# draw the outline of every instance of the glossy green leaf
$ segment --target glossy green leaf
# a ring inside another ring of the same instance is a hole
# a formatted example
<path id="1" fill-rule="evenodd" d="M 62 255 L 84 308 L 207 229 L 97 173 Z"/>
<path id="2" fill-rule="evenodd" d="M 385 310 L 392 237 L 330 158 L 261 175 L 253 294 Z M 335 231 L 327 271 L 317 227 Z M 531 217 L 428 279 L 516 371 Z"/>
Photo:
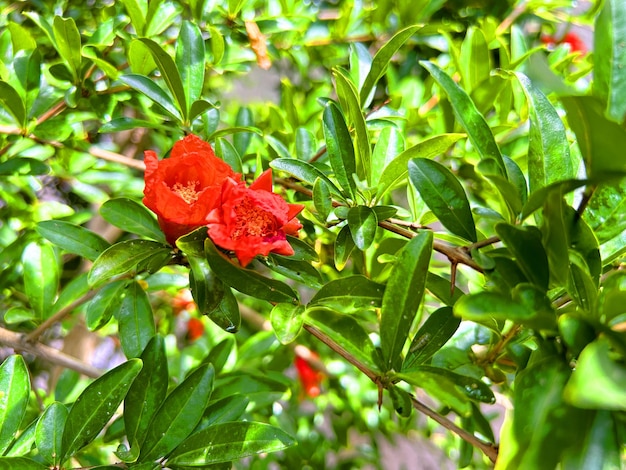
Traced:
<path id="1" fill-rule="evenodd" d="M 148 77 L 133 73 L 131 74 L 122 75 L 119 80 L 137 91 L 141 92 L 158 105 L 177 121 L 181 121 L 182 115 L 173 102 L 172 97 L 167 93 L 158 85 Z"/>
<path id="2" fill-rule="evenodd" d="M 190 105 L 200 98 L 203 90 L 205 70 L 205 50 L 204 43 L 200 29 L 195 24 L 185 20 L 182 23 L 179 36 L 177 40 L 176 55 L 176 65 L 180 73 L 180 77 L 186 98 L 186 102 Z"/>
<path id="3" fill-rule="evenodd" d="M 144 365 L 141 371 L 137 376 L 124 399 L 124 421 L 126 435 L 130 444 L 141 446 L 148 430 L 149 423 L 165 399 L 168 387 L 168 365 L 165 350 L 165 343 L 163 337 L 156 334 L 149 342 L 140 357 Z"/>
<path id="4" fill-rule="evenodd" d="M 215 389 L 211 399 L 215 400 L 240 394 L 245 390 L 245 395 L 250 401 L 250 411 L 253 407 L 253 404 L 258 407 L 271 404 L 273 401 L 281 399 L 288 388 L 289 381 L 283 376 L 277 376 L 266 373 L 256 372 L 249 369 L 244 372 L 230 372 L 219 376 L 215 383 Z M 273 333 L 268 331 L 268 336 L 274 343 L 276 340 Z"/>
<path id="5" fill-rule="evenodd" d="M 305 323 L 315 328 L 335 342 L 340 347 L 350 354 L 358 361 L 372 371 L 376 371 L 380 370 L 382 361 L 379 352 L 374 346 L 368 334 L 357 320 L 351 316 L 335 312 L 325 308 L 318 308 L 314 307 L 307 310 L 305 316 Z"/>
<path id="6" fill-rule="evenodd" d="M 603 243 L 621 235 L 626 232 L 626 177 L 618 180 L 604 183 L 597 187 L 583 215 L 584 219 L 593 230 L 600 243 Z"/>
<path id="7" fill-rule="evenodd" d="M 442 301 L 444 305 L 453 306 L 456 301 L 464 295 L 462 291 L 458 288 L 454 288 L 454 292 L 451 292 L 451 285 L 450 280 L 446 279 L 431 272 L 427 272 L 427 276 L 426 287 L 429 292 L 437 298 Z"/>
<path id="8" fill-rule="evenodd" d="M 313 187 L 313 201 L 315 208 L 317 211 L 317 215 L 321 222 L 325 222 L 332 211 L 332 197 L 329 186 L 323 179 L 318 177 L 315 181 Z"/>
<path id="9" fill-rule="evenodd" d="M 584 443 L 580 446 L 573 446 L 565 456 L 563 460 L 563 468 L 596 469 L 600 470 L 609 469 L 618 469 L 623 464 L 623 460 L 620 455 L 620 444 L 619 435 L 617 431 L 617 421 L 612 412 L 605 410 L 598 410 L 590 427 L 584 430 L 586 435 Z"/>
<path id="10" fill-rule="evenodd" d="M 313 296 L 308 305 L 309 307 L 318 305 L 325 306 L 334 310 L 346 313 L 356 310 L 372 308 L 381 306 L 385 286 L 377 283 L 362 275 L 354 275 L 340 278 L 327 283 Z"/>
<path id="11" fill-rule="evenodd" d="M 139 128 L 157 129 L 164 130 L 168 129 L 168 127 L 161 124 L 148 121 L 141 119 L 123 117 L 112 119 L 106 122 L 98 129 L 99 133 L 112 133 Z"/>
<path id="12" fill-rule="evenodd" d="M 93 287 L 113 277 L 139 272 L 143 268 L 152 260 L 156 260 L 162 266 L 167 263 L 170 256 L 171 249 L 167 246 L 161 243 L 145 240 L 138 240 L 134 239 L 120 242 L 113 245 L 103 252 L 95 261 L 89 273 L 88 280 L 89 284 Z"/>
<path id="13" fill-rule="evenodd" d="M 388 164 L 384 169 L 380 177 L 376 197 L 379 201 L 387 191 L 406 177 L 408 173 L 408 164 L 410 160 L 417 157 L 430 159 L 446 151 L 452 145 L 466 135 L 458 133 L 456 134 L 442 134 L 427 139 L 407 149 L 401 153 Z"/>
<path id="14" fill-rule="evenodd" d="M 431 75 L 439 85 L 446 93 L 459 123 L 467 133 L 470 140 L 478 153 L 482 159 L 490 158 L 495 160 L 505 176 L 505 167 L 501 153 L 495 141 L 493 134 L 484 117 L 477 109 L 471 99 L 452 79 L 452 78 L 432 62 L 420 61 L 421 65 L 428 70 Z"/>
<path id="15" fill-rule="evenodd" d="M 211 51 L 213 55 L 213 65 L 217 65 L 221 62 L 224 55 L 225 47 L 225 43 L 224 38 L 220 32 L 218 28 L 208 25 L 208 30 L 210 33 L 210 37 Z"/>
<path id="16" fill-rule="evenodd" d="M 180 73 L 173 59 L 163 50 L 159 44 L 148 38 L 139 38 L 138 40 L 144 43 L 149 49 L 169 89 L 176 101 L 177 108 L 181 113 L 184 121 L 187 117 L 187 102 L 183 85 Z"/>
<path id="17" fill-rule="evenodd" d="M 222 398 L 218 400 L 212 400 L 210 404 L 206 407 L 205 413 L 200 423 L 194 431 L 194 433 L 201 430 L 216 424 L 227 422 L 238 421 L 245 412 L 247 407 L 250 402 L 249 398 L 241 394 L 237 394 Z"/>
<path id="18" fill-rule="evenodd" d="M 412 376 L 412 384 L 416 383 L 415 374 L 438 375 L 443 379 L 447 379 L 452 382 L 455 386 L 460 388 L 469 399 L 479 402 L 491 404 L 495 403 L 495 397 L 488 385 L 484 382 L 475 378 L 459 374 L 443 368 L 425 365 L 419 365 L 406 370 L 401 373 L 407 376 Z"/>
<path id="19" fill-rule="evenodd" d="M 349 122 L 354 129 L 355 135 L 354 143 L 356 167 L 357 174 L 360 179 L 371 183 L 371 149 L 368 131 L 363 113 L 360 106 L 359 101 L 358 91 L 346 72 L 340 68 L 336 68 L 333 72 L 338 96 Z"/>
<path id="20" fill-rule="evenodd" d="M 139 0 L 122 0 L 122 4 L 123 3 L 130 18 L 132 26 L 134 27 L 136 34 L 140 36 L 144 35 L 145 27 L 145 19 L 147 12 L 146 3 Z"/>
<path id="21" fill-rule="evenodd" d="M 89 303 L 86 308 L 86 325 L 90 331 L 95 331 L 106 325 L 110 320 L 120 309 L 124 296 L 124 291 L 128 284 L 127 280 L 120 280 L 105 285 L 94 297 Z"/>
<path id="22" fill-rule="evenodd" d="M 547 256 L 542 244 L 540 231 L 534 227 L 519 227 L 503 223 L 499 223 L 496 227 L 497 234 L 514 256 L 520 268 L 526 277 L 540 288 L 547 289 L 549 281 L 549 268 Z"/>
<path id="23" fill-rule="evenodd" d="M 593 87 L 594 93 L 603 99 L 606 115 L 611 119 L 619 123 L 623 122 L 626 112 L 626 81 L 623 70 L 626 65 L 626 52 L 624 45 L 626 38 L 626 12 L 620 0 L 606 0 L 602 5 L 600 12 L 596 18 L 594 30 L 594 74 Z"/>
<path id="24" fill-rule="evenodd" d="M 349 209 L 347 220 L 353 240 L 357 248 L 364 251 L 373 243 L 378 225 L 378 220 L 373 209 L 367 206 L 356 206 Z"/>
<path id="25" fill-rule="evenodd" d="M 16 469 L 23 470 L 48 470 L 49 468 L 41 463 L 32 459 L 24 457 L 0 457 L 0 470 L 12 470 Z"/>
<path id="26" fill-rule="evenodd" d="M 235 460 L 263 453 L 275 452 L 295 445 L 296 441 L 286 433 L 279 428 L 262 423 L 250 422 L 232 422 L 217 424 L 192 435 L 179 446 L 172 454 L 168 460 L 168 464 L 199 466 Z"/>
<path id="27" fill-rule="evenodd" d="M 60 55 L 67 65 L 76 83 L 78 82 L 81 65 L 81 40 L 79 31 L 73 18 L 65 18 L 55 15 L 53 23 L 53 29 L 56 42 L 56 46 Z"/>
<path id="28" fill-rule="evenodd" d="M 304 319 L 303 315 L 305 308 L 301 305 L 294 305 L 290 303 L 280 303 L 275 305 L 270 314 L 270 321 L 273 329 L 276 336 L 282 344 L 288 344 L 294 341 L 300 332 L 304 323 Z"/>
<path id="29" fill-rule="evenodd" d="M 129 45 L 127 54 L 131 72 L 138 75 L 149 76 L 156 68 L 156 64 L 147 46 L 141 42 L 133 40 Z"/>
<path id="30" fill-rule="evenodd" d="M 480 83 L 490 78 L 491 67 L 490 52 L 483 32 L 479 27 L 471 26 L 467 31 L 466 36 L 461 45 L 460 53 L 460 57 L 462 69 L 462 79 L 465 90 L 469 93 L 476 89 Z"/>
<path id="31" fill-rule="evenodd" d="M 377 187 L 381 179 L 384 169 L 397 157 L 404 151 L 404 140 L 402 132 L 396 126 L 387 126 L 382 129 L 379 135 L 372 153 L 371 185 Z"/>
<path id="32" fill-rule="evenodd" d="M 542 207 L 545 201 L 549 196 L 550 193 L 557 192 L 562 196 L 590 183 L 586 180 L 565 180 L 563 181 L 556 182 L 532 192 L 528 200 L 524 206 L 520 215 L 520 220 L 524 220 L 534 213 L 537 210 Z"/>
<path id="33" fill-rule="evenodd" d="M 132 282 L 126 286 L 123 299 L 119 309 L 115 315 L 118 322 L 119 339 L 123 350 L 127 358 L 139 357 L 146 346 L 156 332 L 153 314 L 151 304 L 145 291 L 138 282 Z"/>
<path id="34" fill-rule="evenodd" d="M 39 320 L 44 319 L 50 315 L 58 290 L 60 277 L 59 262 L 55 253 L 51 245 L 47 243 L 40 243 L 32 242 L 26 246 L 22 255 L 22 260 L 25 292 L 31 307 Z"/>
<path id="35" fill-rule="evenodd" d="M 423 298 L 430 259 L 432 251 L 433 235 L 429 230 L 420 233 L 408 242 L 399 254 L 393 267 L 383 296 L 380 320 L 381 349 L 386 370 L 390 370 L 396 367 L 411 327 Z"/>
<path id="36" fill-rule="evenodd" d="M 264 277 L 255 271 L 237 266 L 218 251 L 214 244 L 210 240 L 206 240 L 205 245 L 205 250 L 208 262 L 211 268 L 225 284 L 243 293 L 254 297 L 272 302 L 285 302 L 297 304 L 298 300 L 298 295 L 291 287 L 280 281 Z"/>
<path id="37" fill-rule="evenodd" d="M 336 104 L 332 102 L 328 102 L 323 113 L 323 128 L 329 160 L 335 176 L 341 187 L 345 192 L 345 196 L 354 200 L 355 195 L 356 185 L 353 176 L 356 172 L 356 164 L 354 147 L 344 116 Z"/>
<path id="38" fill-rule="evenodd" d="M 421 197 L 441 223 L 451 232 L 469 241 L 476 242 L 477 238 L 476 230 L 469 202 L 462 186 L 458 179 L 444 166 L 432 160 L 417 158 L 409 161 L 409 178 L 411 182 L 419 192 Z"/>
<path id="39" fill-rule="evenodd" d="M 197 117 L 203 113 L 204 113 L 215 106 L 214 104 L 206 100 L 202 99 L 199 99 L 191 103 L 189 111 L 188 119 L 190 123 Z"/>
<path id="40" fill-rule="evenodd" d="M 241 322 L 241 316 L 238 303 L 231 289 L 232 288 L 225 288 L 223 296 L 218 306 L 205 314 L 217 325 L 228 333 L 236 333 L 239 329 Z"/>
<path id="41" fill-rule="evenodd" d="M 601 338 L 587 345 L 581 353 L 574 371 L 564 390 L 564 396 L 567 402 L 579 408 L 615 410 L 626 410 L 626 391 L 623 386 L 626 376 L 626 367 L 620 362 L 611 357 L 611 346 L 608 339 Z"/>
<path id="42" fill-rule="evenodd" d="M 59 461 L 63 462 L 96 438 L 99 433 L 110 420 L 127 393 L 133 381 L 143 367 L 140 359 L 131 359 L 109 371 L 89 385 L 81 394 L 70 409 L 63 432 L 61 451 Z"/>
<path id="43" fill-rule="evenodd" d="M 360 99 L 361 107 L 365 107 L 377 82 L 385 73 L 388 67 L 390 61 L 394 55 L 410 37 L 423 27 L 420 25 L 413 25 L 399 31 L 382 47 L 378 51 L 373 58 L 370 69 L 366 76 L 360 91 Z"/>
<path id="44" fill-rule="evenodd" d="M 568 314 L 561 314 L 558 319 L 558 329 L 563 342 L 568 347 L 568 353 L 577 358 L 582 350 L 595 339 L 596 335 L 595 331 L 591 325 L 585 321 L 581 319 Z"/>
<path id="45" fill-rule="evenodd" d="M 60 459 L 63 431 L 68 414 L 68 410 L 66 406 L 58 402 L 52 402 L 44 411 L 37 422 L 35 438 L 35 444 L 39 454 L 45 461 L 48 465 L 57 466 L 60 464 Z"/>
<path id="46" fill-rule="evenodd" d="M 322 285 L 322 277 L 316 268 L 311 265 L 309 261 L 298 260 L 290 256 L 283 256 L 275 254 L 271 254 L 262 262 L 267 266 L 274 271 L 284 276 L 307 285 L 312 288 L 316 288 Z"/>
<path id="47" fill-rule="evenodd" d="M 157 241 L 164 242 L 165 237 L 156 219 L 151 212 L 147 210 L 144 206 L 128 198 L 117 198 L 106 201 L 100 208 L 100 215 L 111 224 L 128 232 L 149 238 Z"/>
<path id="48" fill-rule="evenodd" d="M 565 217 L 565 202 L 559 192 L 551 192 L 544 202 L 543 217 L 541 229 L 543 236 L 543 242 L 548 259 L 551 279 L 557 284 L 562 286 L 566 284 L 569 276 L 569 235 Z"/>
<path id="49" fill-rule="evenodd" d="M 405 359 L 402 366 L 402 370 L 408 369 L 415 365 L 427 363 L 430 358 L 449 340 L 459 327 L 461 320 L 459 317 L 455 317 L 451 307 L 446 306 L 438 309 L 430 315 L 414 336 Z"/>
<path id="50" fill-rule="evenodd" d="M 0 367 L 0 400 L 0 454 L 4 454 L 16 437 L 28 405 L 31 387 L 29 373 L 23 358 L 19 355 L 14 354 L 7 357 Z"/>
<path id="51" fill-rule="evenodd" d="M 529 117 L 530 121 L 529 138 L 528 164 L 530 191 L 534 191 L 557 181 L 569 179 L 576 177 L 569 151 L 569 143 L 564 125 L 555 109 L 548 99 L 536 85 L 525 75 L 519 72 L 512 72 L 522 87 L 529 106 Z"/>
<path id="52" fill-rule="evenodd" d="M 213 367 L 209 364 L 202 365 L 191 374 L 170 393 L 154 415 L 148 427 L 144 441 L 141 447 L 139 462 L 153 461 L 167 455 L 185 440 L 200 421 L 213 389 L 214 373 Z"/>
<path id="53" fill-rule="evenodd" d="M 252 133 L 244 131 L 240 132 L 236 132 L 233 137 L 233 144 L 239 155 L 244 156 L 248 148 L 252 137 Z M 237 113 L 235 124 L 237 128 L 249 128 L 254 126 L 254 119 L 251 110 L 247 107 L 241 106 Z"/>
<path id="54" fill-rule="evenodd" d="M 622 152 L 626 145 L 626 129 L 605 117 L 603 112 L 601 103 L 595 98 L 587 96 L 571 96 L 560 98 L 565 108 L 568 122 L 576 136 L 578 145 L 585 162 L 588 177 L 613 177 L 617 174 L 625 175 L 626 171 L 626 155 Z"/>
<path id="55" fill-rule="evenodd" d="M 15 157 L 7 161 L 0 163 L 0 176 L 15 175 L 43 175 L 49 173 L 50 169 L 44 162 L 31 158 L 25 158 Z"/>
<path id="56" fill-rule="evenodd" d="M 314 166 L 306 162 L 295 159 L 286 159 L 282 158 L 273 160 L 269 167 L 283 171 L 290 174 L 300 180 L 313 185 L 318 178 L 324 181 L 327 185 L 331 192 L 337 195 L 341 195 L 342 193 L 337 187 L 324 173 Z"/>
<path id="57" fill-rule="evenodd" d="M 54 220 L 43 221 L 38 223 L 36 229 L 39 234 L 61 248 L 70 253 L 76 254 L 92 261 L 93 261 L 105 250 L 111 245 L 108 242 L 98 235 L 84 227 L 75 225 L 69 222 Z"/>
<path id="58" fill-rule="evenodd" d="M 241 173 L 242 171 L 242 164 L 241 157 L 231 142 L 222 137 L 218 137 L 215 142 L 215 151 L 216 155 L 226 162 L 233 170 L 233 171 Z"/>
<path id="59" fill-rule="evenodd" d="M 479 162 L 476 168 L 498 191 L 513 216 L 511 219 L 514 219 L 521 211 L 523 206 L 522 195 L 521 191 L 515 185 L 502 175 L 497 163 L 491 159 L 486 159 Z"/>
<path id="60" fill-rule="evenodd" d="M 24 101 L 17 91 L 8 83 L 0 80 L 0 106 L 7 110 L 14 120 L 17 125 L 21 128 L 25 127 L 26 123 L 26 111 Z"/>

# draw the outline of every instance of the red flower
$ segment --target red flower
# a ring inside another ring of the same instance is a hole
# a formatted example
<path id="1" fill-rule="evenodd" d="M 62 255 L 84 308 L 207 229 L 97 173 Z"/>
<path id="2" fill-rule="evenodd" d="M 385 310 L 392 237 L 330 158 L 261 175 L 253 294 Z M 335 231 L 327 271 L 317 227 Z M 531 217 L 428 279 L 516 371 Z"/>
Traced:
<path id="1" fill-rule="evenodd" d="M 303 391 L 307 396 L 314 398 L 320 395 L 321 391 L 321 381 L 323 377 L 322 373 L 312 368 L 310 364 L 304 359 L 299 356 L 296 356 L 295 363 L 299 378 L 302 385 Z"/>
<path id="2" fill-rule="evenodd" d="M 220 199 L 220 190 L 226 178 L 240 179 L 240 175 L 233 172 L 230 166 L 216 156 L 210 144 L 192 134 L 174 144 L 170 157 L 160 161 L 154 151 L 146 150 L 144 159 L 146 167 L 145 173 L 144 204 L 157 214 L 160 227 L 165 234 L 168 242 L 173 245 L 177 238 L 190 232 L 196 228 L 205 225 L 208 213 L 216 207 Z"/>
<path id="3" fill-rule="evenodd" d="M 546 46 L 550 47 L 554 47 L 560 44 L 567 44 L 569 47 L 571 52 L 580 52 L 584 54 L 587 50 L 586 46 L 584 42 L 578 35 L 573 32 L 567 32 L 562 38 L 558 39 L 550 35 L 544 36 L 540 39 Z"/>
<path id="4" fill-rule="evenodd" d="M 195 318 L 190 318 L 187 323 L 187 336 L 190 341 L 194 341 L 203 336 L 204 332 L 204 326 L 203 322 L 199 319 Z"/>
<path id="5" fill-rule="evenodd" d="M 286 239 L 286 234 L 295 234 L 302 226 L 295 217 L 303 209 L 302 205 L 286 203 L 283 198 L 272 192 L 272 169 L 266 171 L 249 187 L 231 178 L 226 179 L 222 188 L 221 203 L 209 214 L 208 227 L 208 235 L 218 247 L 234 251 L 242 267 L 246 266 L 257 255 L 267 256 L 271 252 L 283 255 L 292 255 L 294 251 Z"/>

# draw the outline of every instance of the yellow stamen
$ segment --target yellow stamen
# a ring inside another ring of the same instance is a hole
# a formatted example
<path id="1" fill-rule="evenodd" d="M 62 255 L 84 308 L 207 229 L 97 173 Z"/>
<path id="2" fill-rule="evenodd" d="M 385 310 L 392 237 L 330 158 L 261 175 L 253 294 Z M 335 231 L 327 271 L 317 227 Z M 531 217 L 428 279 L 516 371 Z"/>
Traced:
<path id="1" fill-rule="evenodd" d="M 200 183 L 197 181 L 189 181 L 186 186 L 179 182 L 175 183 L 172 190 L 180 196 L 187 204 L 191 204 L 197 201 L 199 197 L 199 194 L 196 190 L 196 186 Z"/>

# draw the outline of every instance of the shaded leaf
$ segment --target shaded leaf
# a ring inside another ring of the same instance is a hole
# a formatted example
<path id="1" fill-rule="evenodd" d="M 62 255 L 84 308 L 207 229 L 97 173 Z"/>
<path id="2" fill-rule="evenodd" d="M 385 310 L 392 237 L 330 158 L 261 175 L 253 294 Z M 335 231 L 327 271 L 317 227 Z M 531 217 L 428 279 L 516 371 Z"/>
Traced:
<path id="1" fill-rule="evenodd" d="M 373 243 L 378 225 L 378 221 L 376 214 L 372 208 L 365 206 L 357 206 L 349 209 L 347 220 L 353 240 L 357 248 L 364 251 Z"/>
<path id="2" fill-rule="evenodd" d="M 89 260 L 93 261 L 105 250 L 111 245 L 108 242 L 98 235 L 82 226 L 78 226 L 68 222 L 56 220 L 43 221 L 38 223 L 36 229 L 38 233 L 56 245 L 70 253 L 76 254 Z"/>
<path id="3" fill-rule="evenodd" d="M 150 211 L 144 206 L 128 198 L 115 198 L 107 201 L 102 205 L 99 212 L 102 217 L 111 224 L 128 232 L 149 238 L 161 242 L 165 242 L 165 237 L 156 219 Z"/>
<path id="4" fill-rule="evenodd" d="M 301 305 L 294 305 L 290 303 L 280 303 L 275 305 L 270 314 L 270 321 L 273 329 L 277 337 L 282 344 L 288 344 L 294 341 L 300 332 L 304 323 L 303 315 L 305 308 Z"/>
<path id="5" fill-rule="evenodd" d="M 0 367 L 0 400 L 0 454 L 4 454 L 16 437 L 27 408 L 31 389 L 30 377 L 26 365 L 22 356 L 14 354 L 7 357 Z"/>

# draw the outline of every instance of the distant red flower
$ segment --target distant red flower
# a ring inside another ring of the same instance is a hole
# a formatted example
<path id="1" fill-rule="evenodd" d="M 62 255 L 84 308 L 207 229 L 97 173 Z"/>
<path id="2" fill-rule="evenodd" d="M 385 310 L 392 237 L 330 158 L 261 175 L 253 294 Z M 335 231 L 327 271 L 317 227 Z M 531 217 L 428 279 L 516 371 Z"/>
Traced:
<path id="1" fill-rule="evenodd" d="M 196 306 L 191 293 L 190 289 L 181 289 L 172 300 L 171 305 L 172 303 L 173 313 L 176 317 L 178 315 L 183 311 L 192 311 L 196 309 Z"/>
<path id="2" fill-rule="evenodd" d="M 187 337 L 190 341 L 194 341 L 203 336 L 204 332 L 204 326 L 203 322 L 199 319 L 195 318 L 190 318 L 187 323 Z"/>
<path id="3" fill-rule="evenodd" d="M 144 152 L 145 169 L 144 205 L 157 214 L 160 227 L 165 234 L 168 242 L 173 245 L 178 238 L 206 224 L 207 215 L 220 202 L 220 190 L 225 179 L 232 178 L 236 181 L 240 178 L 239 174 L 234 173 L 230 166 L 216 156 L 210 144 L 192 134 L 175 143 L 169 158 L 159 161 L 155 152 L 150 150 Z"/>
<path id="4" fill-rule="evenodd" d="M 218 247 L 234 251 L 242 267 L 246 266 L 257 255 L 267 256 L 271 252 L 283 255 L 291 255 L 295 252 L 286 239 L 286 234 L 295 234 L 302 226 L 295 217 L 303 209 L 302 205 L 287 203 L 282 197 L 272 192 L 272 169 L 265 171 L 249 188 L 243 183 L 230 178 L 226 179 L 222 188 L 221 201 L 209 215 L 208 224 L 208 235 Z"/>
<path id="5" fill-rule="evenodd" d="M 304 394 L 310 397 L 314 398 L 320 395 L 321 391 L 321 382 L 323 378 L 323 373 L 312 368 L 308 361 L 296 355 L 295 364 Z"/>
<path id="6" fill-rule="evenodd" d="M 587 50 L 586 46 L 584 42 L 578 35 L 573 32 L 568 32 L 564 35 L 558 39 L 551 35 L 542 36 L 541 40 L 545 45 L 550 47 L 554 47 L 561 44 L 567 44 L 569 47 L 571 52 L 578 52 L 585 53 Z"/>

